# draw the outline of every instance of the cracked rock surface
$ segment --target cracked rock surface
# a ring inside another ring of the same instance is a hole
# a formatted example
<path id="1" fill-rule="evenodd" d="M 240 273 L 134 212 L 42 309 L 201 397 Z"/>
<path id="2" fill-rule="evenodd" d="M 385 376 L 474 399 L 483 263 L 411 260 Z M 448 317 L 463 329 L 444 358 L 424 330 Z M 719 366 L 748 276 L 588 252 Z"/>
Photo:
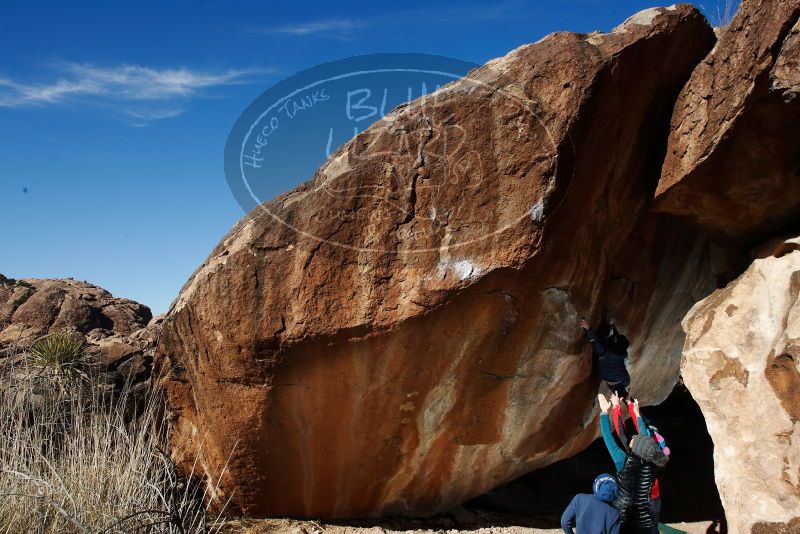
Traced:
<path id="1" fill-rule="evenodd" d="M 677 325 L 689 307 L 713 289 L 713 247 L 676 224 L 649 215 L 647 207 L 656 185 L 673 101 L 693 69 L 713 46 L 714 34 L 696 8 L 680 5 L 640 12 L 607 34 L 556 33 L 490 62 L 458 81 L 395 110 L 341 148 L 307 183 L 257 208 L 233 228 L 186 284 L 166 317 L 158 355 L 171 373 L 166 382 L 174 418 L 170 442 L 180 465 L 221 481 L 218 497 L 234 514 L 345 517 L 391 514 L 422 515 L 444 510 L 511 479 L 583 450 L 597 434 L 591 354 L 577 325 L 581 314 L 596 322 L 607 310 L 633 340 L 631 369 L 645 402 L 666 398 L 676 380 L 683 335 Z"/>
<path id="2" fill-rule="evenodd" d="M 743 0 L 732 23 L 720 32 L 720 38 L 713 50 L 697 67 L 678 98 L 672 120 L 667 153 L 656 195 L 655 208 L 660 211 L 684 217 L 719 240 L 734 244 L 752 245 L 787 229 L 797 230 L 797 214 L 800 205 L 800 100 L 796 97 L 800 84 L 800 0 Z"/>

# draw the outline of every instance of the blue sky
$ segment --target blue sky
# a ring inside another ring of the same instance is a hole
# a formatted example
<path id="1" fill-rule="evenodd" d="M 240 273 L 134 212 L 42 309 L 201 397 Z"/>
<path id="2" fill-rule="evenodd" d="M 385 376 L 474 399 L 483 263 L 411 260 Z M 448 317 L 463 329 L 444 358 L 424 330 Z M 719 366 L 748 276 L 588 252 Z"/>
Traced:
<path id="1" fill-rule="evenodd" d="M 653 5 L 652 0 L 565 0 L 474 2 L 408 2 L 393 4 L 361 1 L 284 3 L 264 2 L 40 2 L 5 0 L 0 7 L 0 232 L 0 272 L 11 277 L 75 277 L 100 285 L 114 294 L 148 304 L 156 314 L 165 311 L 191 273 L 243 213 L 228 188 L 223 171 L 223 151 L 228 133 L 242 110 L 270 86 L 300 70 L 343 57 L 376 52 L 418 52 L 438 54 L 480 63 L 557 30 L 607 31 L 633 13 Z M 280 186 L 287 190 L 298 184 L 293 178 Z M 710 12 L 718 5 L 708 1 Z"/>

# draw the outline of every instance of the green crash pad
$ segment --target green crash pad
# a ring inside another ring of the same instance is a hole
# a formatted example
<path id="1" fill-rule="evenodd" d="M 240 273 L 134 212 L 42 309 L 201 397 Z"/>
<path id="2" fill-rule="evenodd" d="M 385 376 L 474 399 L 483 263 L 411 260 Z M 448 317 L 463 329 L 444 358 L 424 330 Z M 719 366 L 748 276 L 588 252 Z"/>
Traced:
<path id="1" fill-rule="evenodd" d="M 661 534 L 687 534 L 686 532 L 669 526 L 661 523 L 658 524 L 658 529 Z"/>

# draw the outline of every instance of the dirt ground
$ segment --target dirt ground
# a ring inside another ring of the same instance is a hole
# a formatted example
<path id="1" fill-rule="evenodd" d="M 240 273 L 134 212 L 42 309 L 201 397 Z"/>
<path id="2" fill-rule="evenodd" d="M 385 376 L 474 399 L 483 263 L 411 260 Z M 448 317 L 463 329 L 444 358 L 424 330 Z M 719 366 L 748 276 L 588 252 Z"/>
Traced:
<path id="1" fill-rule="evenodd" d="M 402 534 L 523 534 L 554 533 L 563 532 L 560 528 L 539 528 L 528 526 L 514 525 L 491 526 L 476 523 L 471 525 L 461 524 L 453 520 L 431 524 L 430 520 L 397 519 L 399 520 L 383 519 L 372 522 L 350 522 L 332 523 L 286 519 L 273 519 L 255 520 L 229 520 L 221 531 L 226 534 Z M 704 522 L 676 523 L 669 525 L 679 532 L 691 534 L 705 534 L 716 533 L 720 531 L 709 521 Z"/>

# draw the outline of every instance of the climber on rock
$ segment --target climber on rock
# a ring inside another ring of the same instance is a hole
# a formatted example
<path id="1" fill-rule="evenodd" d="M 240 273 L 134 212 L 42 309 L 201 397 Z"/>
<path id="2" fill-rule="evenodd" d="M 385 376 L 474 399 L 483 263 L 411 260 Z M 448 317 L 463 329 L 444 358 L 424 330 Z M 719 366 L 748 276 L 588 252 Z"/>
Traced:
<path id="1" fill-rule="evenodd" d="M 612 403 L 599 393 L 598 402 L 601 410 L 600 423 L 602 437 L 617 470 L 618 496 L 613 505 L 620 511 L 621 533 L 652 534 L 658 533 L 654 507 L 651 496 L 657 470 L 666 466 L 668 459 L 654 438 L 643 433 L 634 435 L 628 443 L 617 442 L 612 431 L 608 413 Z"/>
<path id="2" fill-rule="evenodd" d="M 627 388 L 630 383 L 630 376 L 625 364 L 629 342 L 627 338 L 618 332 L 612 320 L 609 325 L 608 333 L 601 339 L 594 333 L 586 320 L 582 318 L 579 323 L 598 357 L 598 369 L 600 378 L 608 383 L 610 389 L 621 397 L 627 397 Z"/>
<path id="3" fill-rule="evenodd" d="M 561 519 L 561 527 L 566 534 L 574 534 L 574 528 L 578 533 L 607 534 L 620 534 L 619 512 L 612 504 L 617 497 L 618 490 L 616 480 L 612 475 L 604 473 L 598 476 L 593 483 L 593 494 L 579 494 L 574 497 L 563 513 Z"/>

